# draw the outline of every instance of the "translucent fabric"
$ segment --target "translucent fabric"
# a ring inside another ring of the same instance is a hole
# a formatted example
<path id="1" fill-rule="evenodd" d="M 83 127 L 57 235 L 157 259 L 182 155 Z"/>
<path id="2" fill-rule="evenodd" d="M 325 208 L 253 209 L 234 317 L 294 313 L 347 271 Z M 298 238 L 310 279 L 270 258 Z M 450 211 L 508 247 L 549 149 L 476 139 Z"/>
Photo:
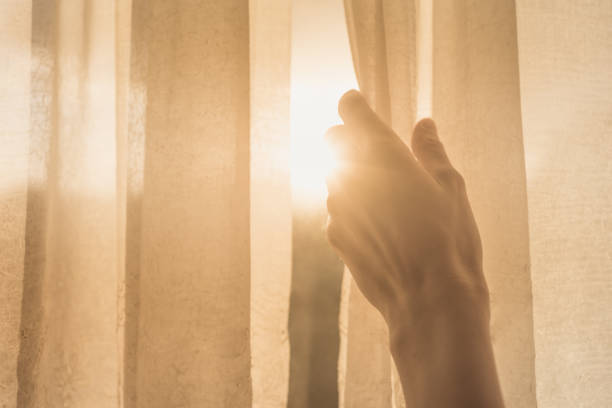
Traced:
<path id="1" fill-rule="evenodd" d="M 612 66 L 612 14 L 609 2 L 601 1 L 582 5 L 567 1 L 544 2 L 503 0 L 460 2 L 455 1 L 345 0 L 345 5 L 355 68 L 361 89 L 378 112 L 408 142 L 416 115 L 432 115 L 454 165 L 463 173 L 483 242 L 485 272 L 491 294 L 491 329 L 498 370 L 507 406 L 563 407 L 611 405 L 611 359 L 612 267 L 609 245 L 612 228 L 611 148 L 612 80 L 608 67 Z M 404 406 L 404 402 L 390 366 L 383 325 L 353 284 L 348 300 L 348 320 L 345 407 Z"/>
<path id="2" fill-rule="evenodd" d="M 290 354 L 287 330 L 292 264 L 292 220 L 290 123 L 292 4 L 286 0 L 0 0 L 0 375 L 0 407 L 286 407 L 289 389 Z M 433 115 L 453 163 L 463 173 L 483 241 L 485 270 L 492 298 L 492 332 L 497 364 L 507 407 L 612 407 L 612 74 L 612 3 L 608 1 L 532 0 L 344 0 L 350 47 L 358 85 L 379 114 L 408 142 L 414 122 L 423 115 Z M 340 407 L 402 407 L 405 403 L 388 349 L 386 329 L 379 315 L 365 300 L 345 270 L 339 316 L 338 399 Z M 330 46 L 326 61 L 311 61 L 318 76 L 330 75 L 324 64 L 341 64 Z M 327 1 L 307 1 L 311 21 Z M 314 36 L 310 47 L 315 48 L 326 38 Z M 300 84 L 305 95 L 311 83 Z"/>
<path id="3" fill-rule="evenodd" d="M 518 0 L 517 5 L 518 38 L 521 81 L 521 102 L 527 177 L 530 243 L 533 296 L 536 381 L 537 399 L 540 407 L 603 407 L 612 405 L 612 216 L 612 34 L 612 3 L 608 1 L 576 2 L 558 0 L 554 2 Z"/>
<path id="4" fill-rule="evenodd" d="M 288 348 L 286 328 L 291 235 L 289 172 L 289 5 L 284 1 L 129 1 L 83 0 L 73 1 L 2 1 L 0 42 L 3 61 L 1 108 L 1 258 L 0 403 L 3 407 L 84 407 L 259 406 L 263 403 L 282 407 L 286 400 L 288 373 Z"/>

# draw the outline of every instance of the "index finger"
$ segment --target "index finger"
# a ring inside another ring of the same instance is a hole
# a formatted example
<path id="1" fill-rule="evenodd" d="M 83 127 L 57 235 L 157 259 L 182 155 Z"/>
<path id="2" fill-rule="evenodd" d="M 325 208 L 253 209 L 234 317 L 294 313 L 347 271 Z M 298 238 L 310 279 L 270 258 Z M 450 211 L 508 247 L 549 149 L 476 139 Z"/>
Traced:
<path id="1" fill-rule="evenodd" d="M 369 150 L 376 156 L 384 158 L 387 153 L 402 151 L 402 157 L 416 164 L 416 161 L 409 149 L 391 128 L 385 124 L 383 120 L 371 109 L 366 100 L 360 92 L 355 90 L 350 90 L 341 97 L 338 107 L 338 112 L 347 127 L 352 131 L 358 133 L 366 144 Z"/>
<path id="2" fill-rule="evenodd" d="M 338 106 L 338 113 L 346 125 L 351 128 L 367 133 L 371 138 L 373 134 L 381 134 L 387 137 L 393 136 L 393 133 L 380 118 L 370 107 L 361 93 L 355 90 L 350 90 L 343 95 L 340 100 Z"/>

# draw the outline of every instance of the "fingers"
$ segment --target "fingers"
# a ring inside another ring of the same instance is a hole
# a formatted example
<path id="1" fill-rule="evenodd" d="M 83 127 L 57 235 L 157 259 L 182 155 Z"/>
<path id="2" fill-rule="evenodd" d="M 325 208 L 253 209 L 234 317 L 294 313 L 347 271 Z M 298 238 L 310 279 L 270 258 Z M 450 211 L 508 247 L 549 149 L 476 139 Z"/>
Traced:
<path id="1" fill-rule="evenodd" d="M 354 90 L 350 90 L 343 95 L 340 100 L 338 106 L 338 112 L 345 124 L 355 130 L 359 129 L 370 134 L 375 134 L 379 133 L 383 136 L 391 137 L 392 133 L 390 130 L 378 116 L 369 106 L 367 102 L 360 92 Z"/>
<path id="2" fill-rule="evenodd" d="M 417 159 L 429 174 L 443 187 L 457 187 L 463 185 L 463 180 L 461 176 L 453 167 L 439 138 L 435 123 L 430 117 L 419 121 L 414 129 L 412 139 L 412 149 Z"/>
<path id="3" fill-rule="evenodd" d="M 379 160 L 386 160 L 392 156 L 396 156 L 400 152 L 405 156 L 406 153 L 411 156 L 410 152 L 399 138 L 380 118 L 370 107 L 361 93 L 355 90 L 347 91 L 341 98 L 338 107 L 338 112 L 349 131 L 354 133 L 357 140 L 362 143 L 369 158 Z"/>

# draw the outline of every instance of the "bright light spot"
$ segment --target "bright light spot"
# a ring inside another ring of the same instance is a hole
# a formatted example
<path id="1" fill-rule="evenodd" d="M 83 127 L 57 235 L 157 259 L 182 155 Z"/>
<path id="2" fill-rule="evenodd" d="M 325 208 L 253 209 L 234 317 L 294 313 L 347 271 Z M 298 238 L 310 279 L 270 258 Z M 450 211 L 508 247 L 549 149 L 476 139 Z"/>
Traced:
<path id="1" fill-rule="evenodd" d="M 432 0 L 421 0 L 418 2 L 417 35 L 417 101 L 417 120 L 427 117 L 431 117 L 432 113 L 432 81 L 433 73 L 432 69 L 433 57 L 433 4 Z"/>
<path id="2" fill-rule="evenodd" d="M 291 168 L 292 176 L 292 183 L 295 193 L 314 200 L 321 199 L 325 194 L 325 177 L 332 169 L 334 165 L 334 159 L 322 138 L 314 132 L 309 139 L 305 137 L 298 139 L 292 146 L 291 156 L 292 164 Z"/>
<path id="3" fill-rule="evenodd" d="M 292 3 L 292 35 L 291 90 L 291 174 L 294 204 L 318 207 L 324 206 L 326 195 L 325 177 L 335 162 L 324 140 L 325 131 L 331 126 L 342 123 L 337 112 L 337 102 L 344 92 L 357 86 L 346 28 L 345 14 L 342 1 L 316 1 L 300 0 Z"/>
<path id="4" fill-rule="evenodd" d="M 324 135 L 327 129 L 335 124 L 341 123 L 337 113 L 337 101 L 345 89 L 324 88 L 324 89 L 306 86 L 302 84 L 295 84 L 292 88 L 291 132 L 291 175 L 294 197 L 301 202 L 322 202 L 326 195 L 325 176 L 336 166 L 336 160 L 330 148 L 324 140 Z"/>

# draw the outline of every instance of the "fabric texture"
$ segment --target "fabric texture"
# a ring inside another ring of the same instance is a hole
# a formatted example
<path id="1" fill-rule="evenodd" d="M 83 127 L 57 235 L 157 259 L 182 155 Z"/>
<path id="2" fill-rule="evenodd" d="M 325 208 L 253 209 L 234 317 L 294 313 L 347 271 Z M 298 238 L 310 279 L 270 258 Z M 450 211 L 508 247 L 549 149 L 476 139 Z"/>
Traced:
<path id="1" fill-rule="evenodd" d="M 612 81 L 612 3 L 607 1 L 575 2 L 557 0 L 553 2 L 517 0 L 517 9 L 522 111 L 527 179 L 533 294 L 536 380 L 537 399 L 540 407 L 603 407 L 612 405 L 612 248 Z"/>
<path id="2" fill-rule="evenodd" d="M 251 338 L 252 407 L 286 407 L 289 385 L 289 360 L 288 321 L 292 255 L 292 227 L 290 173 L 290 116 L 289 112 L 290 104 L 291 14 L 290 3 L 284 0 L 250 0 L 250 7 L 250 179 L 250 220 Z"/>

